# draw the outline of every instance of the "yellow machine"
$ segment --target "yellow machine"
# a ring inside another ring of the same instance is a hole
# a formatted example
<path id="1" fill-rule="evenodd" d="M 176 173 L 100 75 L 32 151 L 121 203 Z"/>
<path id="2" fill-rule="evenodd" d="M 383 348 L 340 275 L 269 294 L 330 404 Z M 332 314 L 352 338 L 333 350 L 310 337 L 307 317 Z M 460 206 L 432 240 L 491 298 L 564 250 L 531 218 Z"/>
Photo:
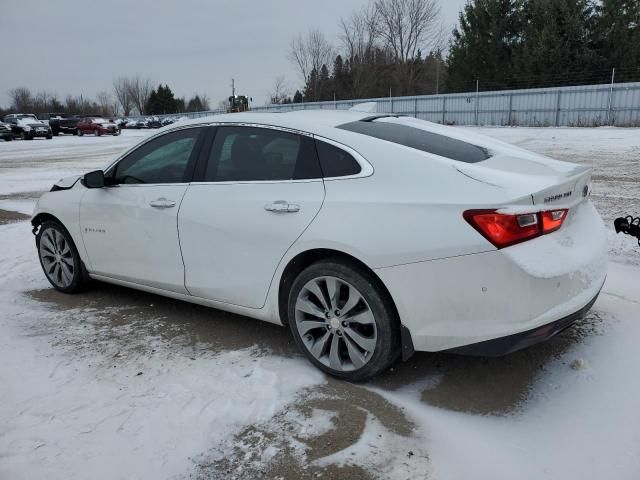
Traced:
<path id="1" fill-rule="evenodd" d="M 240 95 L 233 95 L 229 97 L 227 108 L 227 113 L 233 113 L 244 112 L 249 111 L 250 98 L 246 96 Z"/>

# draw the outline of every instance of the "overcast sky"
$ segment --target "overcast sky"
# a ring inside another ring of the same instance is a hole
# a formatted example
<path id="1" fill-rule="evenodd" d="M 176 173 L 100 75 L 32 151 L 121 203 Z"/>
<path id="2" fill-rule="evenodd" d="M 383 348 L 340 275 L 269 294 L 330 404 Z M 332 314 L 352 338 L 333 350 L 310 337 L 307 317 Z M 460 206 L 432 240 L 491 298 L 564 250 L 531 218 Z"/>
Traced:
<path id="1" fill-rule="evenodd" d="M 26 2 L 0 0 L 0 32 L 4 41 L 0 71 L 0 106 L 9 107 L 8 89 L 23 85 L 35 92 L 44 89 L 57 93 L 62 100 L 66 94 L 93 96 L 101 90 L 111 91 L 113 77 L 139 74 L 169 85 L 177 95 L 189 97 L 194 91 L 208 94 L 213 106 L 230 94 L 231 77 L 236 78 L 236 93 L 252 96 L 255 104 L 263 104 L 276 77 L 283 74 L 292 88 L 301 87 L 301 79 L 285 55 L 292 37 L 313 27 L 319 27 L 333 43 L 338 44 L 338 21 L 369 0 L 68 0 L 30 0 Z M 466 0 L 440 0 L 443 20 L 450 32 Z"/>

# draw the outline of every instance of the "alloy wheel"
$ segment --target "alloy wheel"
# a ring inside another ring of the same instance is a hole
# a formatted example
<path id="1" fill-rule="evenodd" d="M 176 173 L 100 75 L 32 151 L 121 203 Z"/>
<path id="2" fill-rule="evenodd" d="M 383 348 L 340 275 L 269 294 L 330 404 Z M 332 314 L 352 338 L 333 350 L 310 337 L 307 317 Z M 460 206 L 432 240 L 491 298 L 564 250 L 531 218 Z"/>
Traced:
<path id="1" fill-rule="evenodd" d="M 44 270 L 51 282 L 60 288 L 67 288 L 71 286 L 76 268 L 71 247 L 69 243 L 63 235 L 57 230 L 53 228 L 48 228 L 42 233 L 39 246 L 39 253 Z"/>
<path id="2" fill-rule="evenodd" d="M 365 366 L 372 357 L 377 344 L 377 329 L 373 312 L 360 292 L 354 287 L 345 281 L 333 276 L 321 276 L 313 279 L 306 283 L 298 295 L 295 306 L 295 316 L 296 328 L 305 347 L 314 358 L 331 369 L 342 372 L 357 370 Z"/>

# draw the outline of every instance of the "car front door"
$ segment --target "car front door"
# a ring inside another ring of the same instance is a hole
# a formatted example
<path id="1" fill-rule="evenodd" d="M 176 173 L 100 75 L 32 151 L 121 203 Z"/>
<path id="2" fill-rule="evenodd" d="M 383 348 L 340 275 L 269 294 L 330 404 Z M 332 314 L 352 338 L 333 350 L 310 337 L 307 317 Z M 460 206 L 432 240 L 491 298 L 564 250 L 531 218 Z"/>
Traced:
<path id="1" fill-rule="evenodd" d="M 90 261 L 89 270 L 93 274 L 186 294 L 184 286 L 184 266 L 180 252 L 177 225 L 177 213 L 191 177 L 206 127 L 179 129 L 154 138 L 127 155 L 105 173 L 106 188 L 88 189 L 81 200 L 80 213 L 80 223 L 83 240 Z"/>
<path id="2" fill-rule="evenodd" d="M 321 207 L 324 197 L 324 185 L 312 137 L 279 129 L 244 126 L 219 126 L 209 154 L 198 167 L 194 181 L 189 187 L 181 205 L 178 221 L 183 258 L 185 263 L 185 284 L 190 294 L 211 300 L 253 308 L 260 308 L 264 305 L 269 287 L 278 264 L 286 252 L 311 222 Z"/>

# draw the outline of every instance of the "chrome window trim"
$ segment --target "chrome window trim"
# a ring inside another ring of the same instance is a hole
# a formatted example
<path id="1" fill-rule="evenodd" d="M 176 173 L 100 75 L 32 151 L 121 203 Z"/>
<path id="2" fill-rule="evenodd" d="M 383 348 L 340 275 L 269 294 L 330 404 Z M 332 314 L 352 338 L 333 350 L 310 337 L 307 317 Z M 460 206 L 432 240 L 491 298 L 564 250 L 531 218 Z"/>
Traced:
<path id="1" fill-rule="evenodd" d="M 344 144 L 320 135 L 313 134 L 302 130 L 274 125 L 249 122 L 211 122 L 210 121 L 200 124 L 192 124 L 181 126 L 177 126 L 166 131 L 159 132 L 149 137 L 143 142 L 135 145 L 123 153 L 106 168 L 103 170 L 106 172 L 112 168 L 129 154 L 153 140 L 163 135 L 190 128 L 204 128 L 214 126 L 237 126 L 261 128 L 277 130 L 309 137 L 315 140 L 323 141 L 345 151 L 351 155 L 361 167 L 361 171 L 356 174 L 346 176 L 328 177 L 320 177 L 316 179 L 282 180 L 264 180 L 242 181 L 210 182 L 190 182 L 194 185 L 208 185 L 270 183 L 305 183 L 314 182 L 319 180 L 324 181 L 346 180 L 370 177 L 374 172 L 374 168 L 363 156 L 351 147 Z"/>
<path id="2" fill-rule="evenodd" d="M 131 153 L 147 144 L 147 143 L 166 134 L 173 133 L 182 130 L 197 128 L 204 128 L 210 126 L 207 124 L 196 124 L 198 125 L 188 124 L 190 125 L 177 126 L 174 128 L 164 131 L 160 131 L 153 134 L 148 137 L 142 142 L 138 143 L 131 147 L 127 150 L 119 155 L 114 161 L 105 168 L 103 170 L 105 173 L 112 168 Z"/>
<path id="3" fill-rule="evenodd" d="M 323 178 L 327 181 L 344 180 L 369 177 L 374 174 L 374 168 L 362 155 L 351 147 L 331 139 L 317 135 L 313 135 L 314 139 L 325 142 L 335 147 L 343 150 L 352 156 L 361 167 L 361 171 L 356 174 L 343 176 L 325 177 Z"/>

